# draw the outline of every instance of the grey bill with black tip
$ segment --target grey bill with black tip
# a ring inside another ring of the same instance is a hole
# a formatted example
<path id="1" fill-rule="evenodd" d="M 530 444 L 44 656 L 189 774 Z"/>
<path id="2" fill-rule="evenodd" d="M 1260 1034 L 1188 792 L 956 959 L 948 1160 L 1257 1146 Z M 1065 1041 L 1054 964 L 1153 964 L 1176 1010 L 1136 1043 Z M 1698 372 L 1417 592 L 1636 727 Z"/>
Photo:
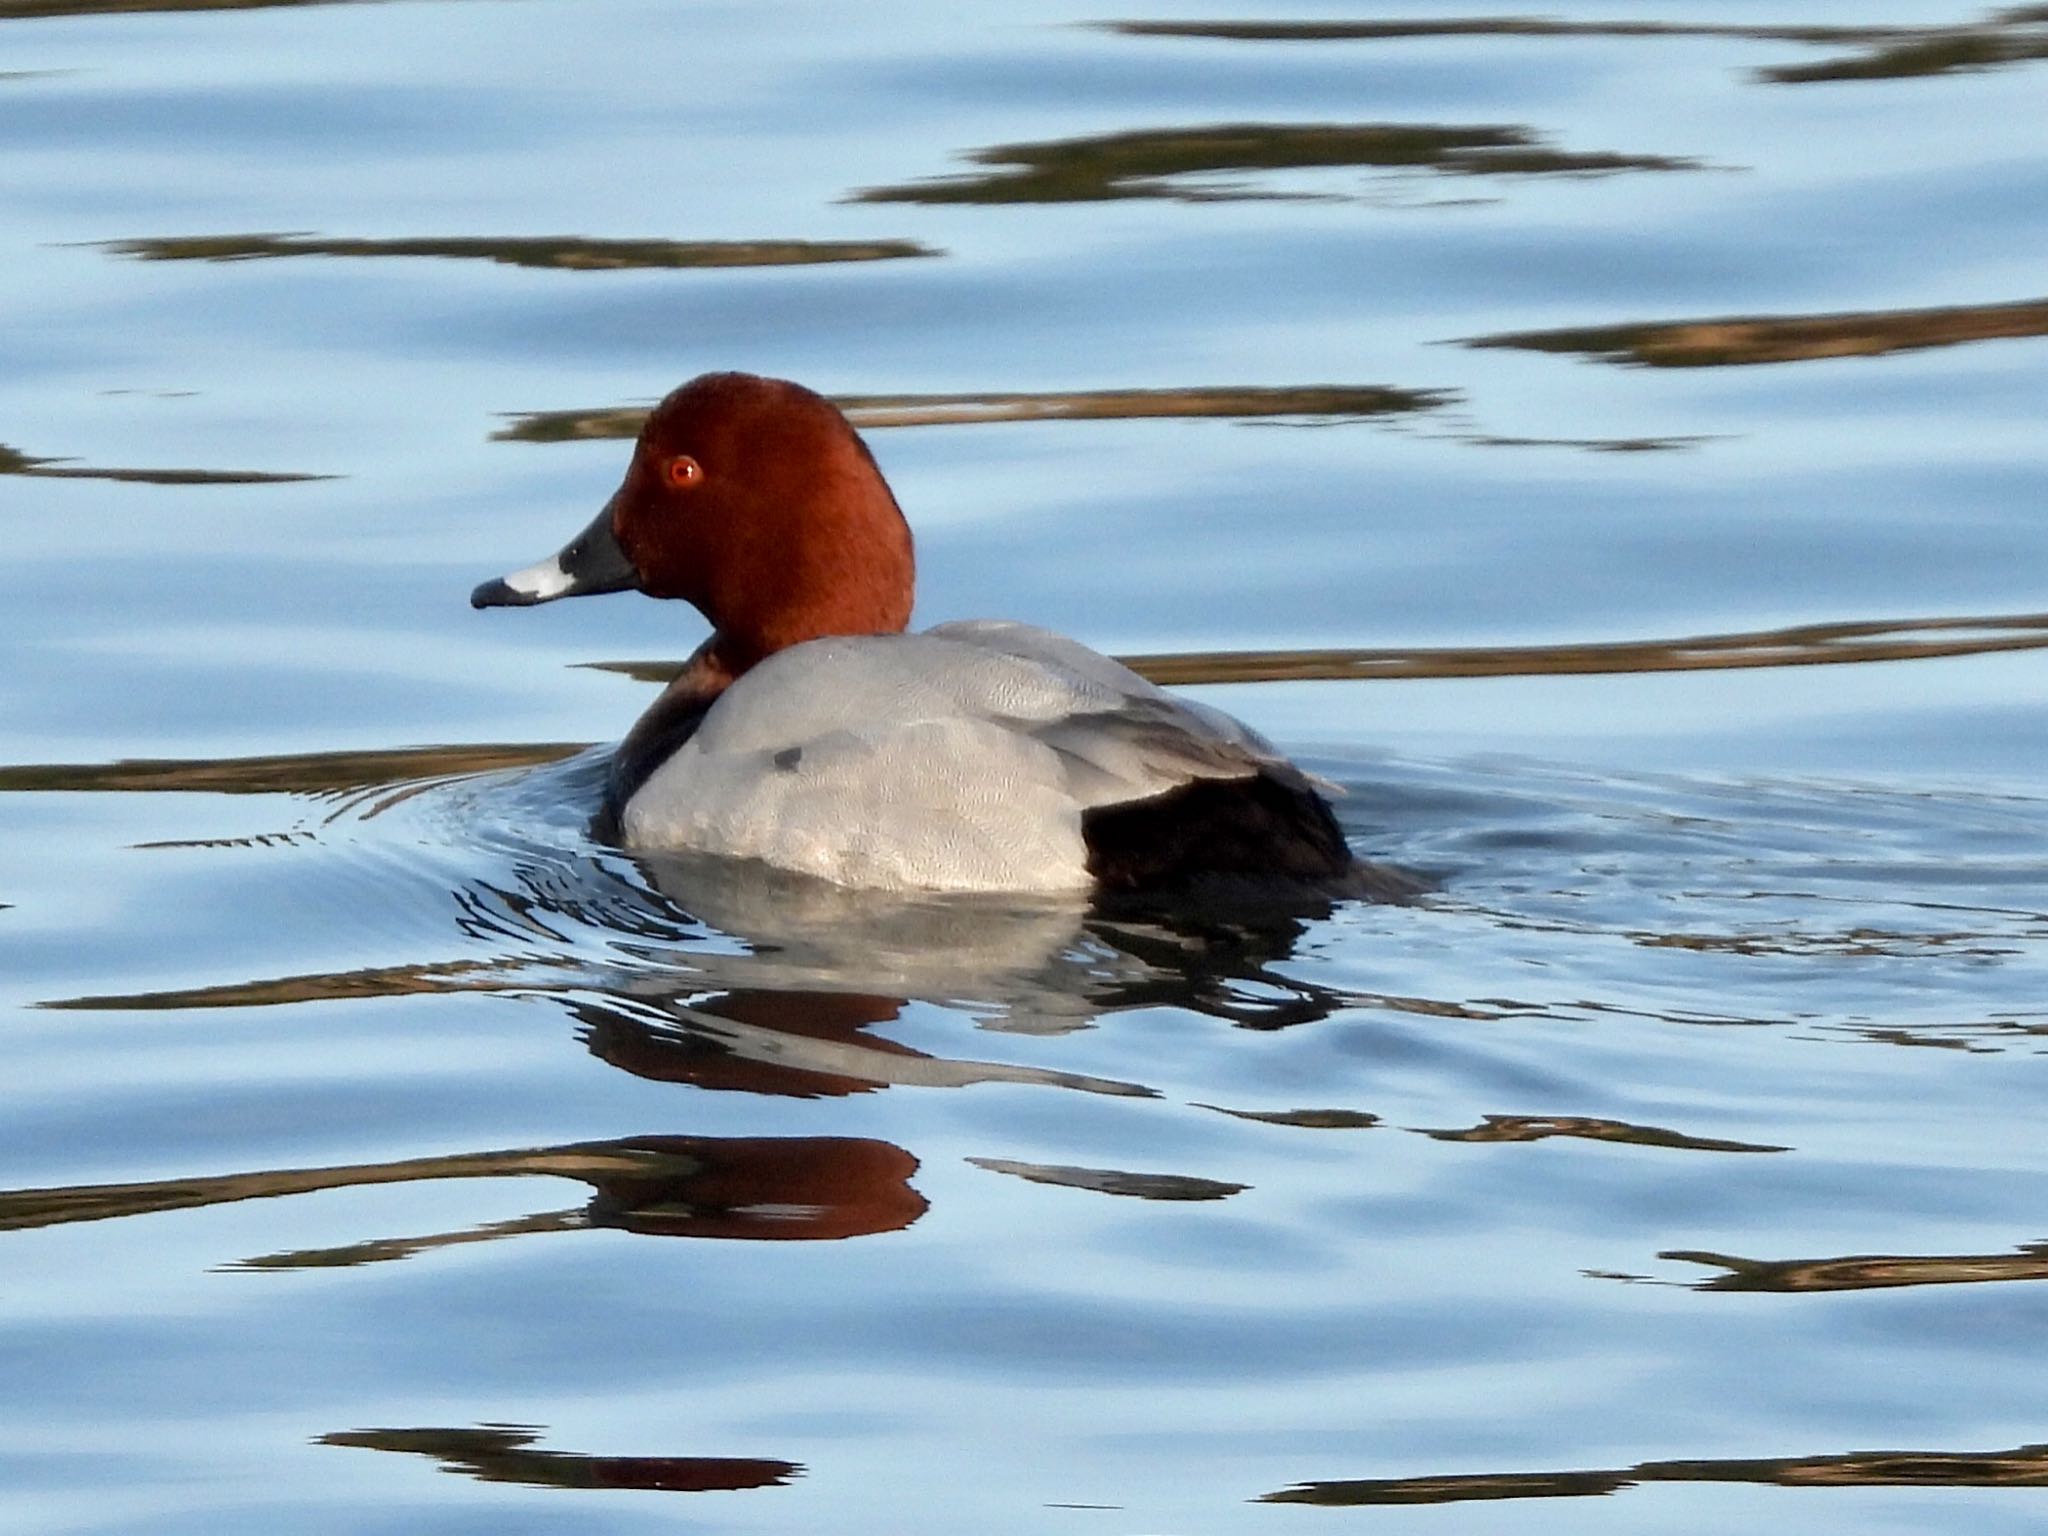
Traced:
<path id="1" fill-rule="evenodd" d="M 589 525 L 558 553 L 529 567 L 483 583 L 473 590 L 470 600 L 473 607 L 528 606 L 567 597 L 621 591 L 639 586 L 639 575 L 612 532 L 612 507 L 609 503 Z"/>

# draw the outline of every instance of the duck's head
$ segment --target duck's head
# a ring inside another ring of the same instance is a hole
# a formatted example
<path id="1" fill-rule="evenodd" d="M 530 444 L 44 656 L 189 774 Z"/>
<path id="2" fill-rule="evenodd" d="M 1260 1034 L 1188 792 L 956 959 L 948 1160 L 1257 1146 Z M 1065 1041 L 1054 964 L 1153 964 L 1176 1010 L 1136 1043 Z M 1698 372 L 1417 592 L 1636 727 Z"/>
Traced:
<path id="1" fill-rule="evenodd" d="M 910 531 L 873 458 L 840 411 L 826 399 L 794 383 L 737 373 L 704 374 L 674 391 L 649 414 L 621 485 L 591 525 L 554 556 L 473 590 L 473 607 L 533 605 L 558 598 L 631 589 L 692 602 L 714 626 L 727 664 L 737 671 L 788 645 L 826 635 L 896 632 L 906 627 L 912 605 L 914 564 Z"/>

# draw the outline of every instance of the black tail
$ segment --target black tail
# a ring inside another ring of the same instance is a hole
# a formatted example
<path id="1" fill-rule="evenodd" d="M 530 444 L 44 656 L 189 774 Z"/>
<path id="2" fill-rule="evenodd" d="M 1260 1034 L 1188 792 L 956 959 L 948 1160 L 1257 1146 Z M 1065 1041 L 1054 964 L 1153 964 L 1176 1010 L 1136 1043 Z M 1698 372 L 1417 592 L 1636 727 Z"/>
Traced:
<path id="1" fill-rule="evenodd" d="M 1167 890 L 1220 883 L 1319 889 L 1350 895 L 1360 869 L 1327 802 L 1304 781 L 1286 782 L 1268 772 L 1244 779 L 1198 779 L 1160 796 L 1086 811 L 1082 823 L 1090 872 L 1105 892 Z"/>

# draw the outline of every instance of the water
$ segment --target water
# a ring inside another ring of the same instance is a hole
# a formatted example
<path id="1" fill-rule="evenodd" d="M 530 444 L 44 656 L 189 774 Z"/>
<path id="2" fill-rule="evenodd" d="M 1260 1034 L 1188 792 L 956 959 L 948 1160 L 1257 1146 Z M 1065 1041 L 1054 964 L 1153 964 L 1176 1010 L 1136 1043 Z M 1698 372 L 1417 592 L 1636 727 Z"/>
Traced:
<path id="1" fill-rule="evenodd" d="M 0 0 L 0 503 L 9 574 L 0 683 L 0 1524 L 33 1531 L 1262 1530 L 2019 1531 L 2041 1524 L 2048 1414 L 2036 1376 L 2048 882 L 2044 667 L 2042 18 L 1884 1 L 1859 10 L 1566 4 L 1560 30 L 1455 25 L 1461 8 L 951 7 L 420 3 L 141 8 Z M 1436 880 L 1424 900 L 1239 920 L 1010 901 L 885 903 L 607 849 L 587 834 L 603 756 L 699 625 L 639 598 L 474 615 L 469 586 L 559 545 L 610 492 L 634 410 L 693 372 L 732 365 L 792 376 L 850 401 L 920 534 L 922 619 L 1016 615 L 1130 655 L 1258 724 L 1335 782 L 1355 845 Z"/>

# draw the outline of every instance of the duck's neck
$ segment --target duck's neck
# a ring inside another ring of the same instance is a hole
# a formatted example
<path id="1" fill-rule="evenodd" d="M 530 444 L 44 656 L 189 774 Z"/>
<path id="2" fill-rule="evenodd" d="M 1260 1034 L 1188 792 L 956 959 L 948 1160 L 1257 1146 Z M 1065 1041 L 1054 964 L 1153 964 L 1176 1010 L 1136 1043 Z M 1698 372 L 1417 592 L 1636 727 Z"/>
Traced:
<path id="1" fill-rule="evenodd" d="M 734 665 L 727 654 L 731 647 L 716 633 L 701 645 L 654 703 L 638 719 L 615 750 L 611 765 L 608 789 L 609 810 L 616 816 L 663 762 L 693 735 L 708 710 L 748 663 Z"/>

